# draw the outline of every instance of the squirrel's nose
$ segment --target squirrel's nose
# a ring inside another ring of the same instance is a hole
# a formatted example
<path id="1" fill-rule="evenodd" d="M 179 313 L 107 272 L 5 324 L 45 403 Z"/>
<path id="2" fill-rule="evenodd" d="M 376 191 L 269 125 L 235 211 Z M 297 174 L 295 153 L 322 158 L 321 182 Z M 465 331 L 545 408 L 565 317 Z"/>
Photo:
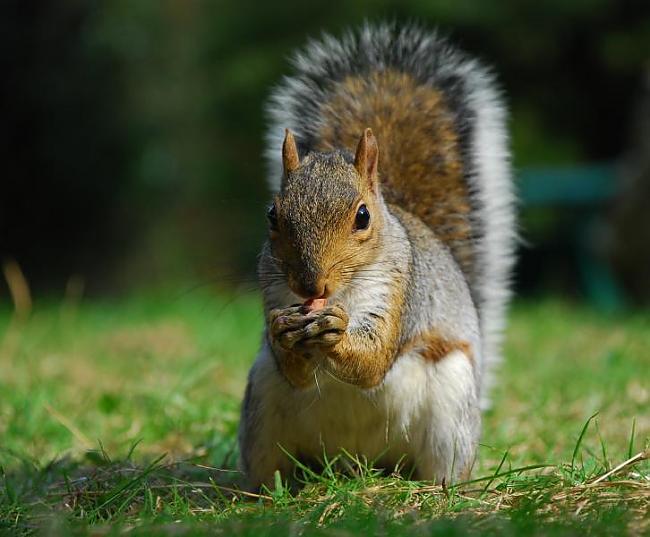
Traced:
<path id="1" fill-rule="evenodd" d="M 326 291 L 326 282 L 324 278 L 320 278 L 311 280 L 296 282 L 298 284 L 294 286 L 294 292 L 303 298 L 308 299 L 314 299 L 322 297 Z"/>

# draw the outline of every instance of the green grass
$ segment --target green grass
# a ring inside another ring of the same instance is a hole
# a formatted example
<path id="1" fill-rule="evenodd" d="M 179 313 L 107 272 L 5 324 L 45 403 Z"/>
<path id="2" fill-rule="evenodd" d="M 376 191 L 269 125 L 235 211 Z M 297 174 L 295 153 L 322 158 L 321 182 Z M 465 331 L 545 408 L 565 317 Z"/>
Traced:
<path id="1" fill-rule="evenodd" d="M 306 469 L 299 476 L 307 483 L 299 493 L 288 491 L 279 476 L 276 487 L 256 497 L 235 492 L 239 477 L 235 470 L 238 411 L 247 372 L 258 345 L 262 320 L 256 295 L 225 297 L 193 292 L 110 302 L 75 304 L 37 304 L 28 320 L 18 321 L 6 304 L 0 316 L 0 531 L 11 535 L 47 530 L 54 534 L 146 534 L 339 535 L 510 535 L 639 534 L 649 531 L 650 471 L 647 446 L 650 429 L 650 312 L 608 316 L 556 300 L 517 304 L 511 313 L 504 365 L 493 393 L 494 408 L 486 414 L 480 457 L 471 482 L 447 488 L 380 474 L 363 461 L 346 456 L 317 475 Z M 609 471 L 644 450 L 643 454 L 608 476 Z"/>

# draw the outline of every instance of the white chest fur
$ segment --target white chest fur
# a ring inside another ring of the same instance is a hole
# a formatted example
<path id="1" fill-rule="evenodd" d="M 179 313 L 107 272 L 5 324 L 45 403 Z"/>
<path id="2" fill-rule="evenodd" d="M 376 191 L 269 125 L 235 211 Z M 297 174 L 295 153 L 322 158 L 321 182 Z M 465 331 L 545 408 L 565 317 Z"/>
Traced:
<path id="1" fill-rule="evenodd" d="M 267 446 L 281 445 L 284 450 L 309 459 L 322 459 L 323 455 L 332 457 L 344 450 L 364 456 L 370 461 L 389 469 L 400 463 L 415 466 L 417 476 L 426 479 L 447 479 L 463 470 L 471 463 L 478 432 L 474 417 L 468 411 L 468 402 L 476 400 L 471 361 L 462 353 L 456 350 L 437 363 L 428 362 L 416 353 L 400 356 L 380 386 L 367 391 L 345 384 L 322 372 L 318 374 L 318 383 L 312 389 L 297 391 L 271 374 L 273 356 L 263 349 L 253 373 L 266 400 L 260 409 L 265 415 L 261 421 L 264 425 L 262 435 Z M 281 461 L 268 461 L 278 468 L 282 467 Z"/>

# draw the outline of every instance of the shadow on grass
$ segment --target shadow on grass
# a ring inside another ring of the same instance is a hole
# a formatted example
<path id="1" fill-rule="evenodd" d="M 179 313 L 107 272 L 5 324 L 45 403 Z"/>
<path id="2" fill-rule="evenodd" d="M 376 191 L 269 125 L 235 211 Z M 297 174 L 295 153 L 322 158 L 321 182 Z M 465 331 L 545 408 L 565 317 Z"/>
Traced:
<path id="1" fill-rule="evenodd" d="M 128 522 L 135 519 L 170 520 L 232 509 L 232 505 L 244 499 L 248 495 L 241 490 L 242 477 L 232 464 L 219 468 L 211 466 L 207 456 L 171 461 L 164 455 L 146 462 L 132 460 L 131 455 L 119 460 L 113 460 L 102 450 L 88 451 L 82 459 L 61 458 L 42 467 L 16 453 L 10 453 L 17 462 L 9 468 L 0 468 L 0 532 L 27 534 L 55 523 L 62 524 L 102 525 Z"/>

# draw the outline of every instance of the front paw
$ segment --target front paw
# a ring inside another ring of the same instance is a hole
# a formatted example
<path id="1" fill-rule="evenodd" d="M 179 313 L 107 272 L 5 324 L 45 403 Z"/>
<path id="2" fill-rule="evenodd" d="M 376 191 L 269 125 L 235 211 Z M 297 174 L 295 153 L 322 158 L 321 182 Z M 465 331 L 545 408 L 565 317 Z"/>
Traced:
<path id="1" fill-rule="evenodd" d="M 290 307 L 278 309 L 274 309 L 269 312 L 268 324 L 269 328 L 269 335 L 273 343 L 286 350 L 291 350 L 294 344 L 294 339 L 289 335 L 305 327 L 311 321 L 307 317 L 306 313 L 301 305 L 295 305 Z"/>
<path id="2" fill-rule="evenodd" d="M 341 306 L 336 305 L 307 313 L 299 306 L 271 312 L 271 335 L 280 346 L 288 350 L 294 350 L 298 347 L 331 347 L 337 344 L 343 337 L 349 321 L 349 316 Z"/>

